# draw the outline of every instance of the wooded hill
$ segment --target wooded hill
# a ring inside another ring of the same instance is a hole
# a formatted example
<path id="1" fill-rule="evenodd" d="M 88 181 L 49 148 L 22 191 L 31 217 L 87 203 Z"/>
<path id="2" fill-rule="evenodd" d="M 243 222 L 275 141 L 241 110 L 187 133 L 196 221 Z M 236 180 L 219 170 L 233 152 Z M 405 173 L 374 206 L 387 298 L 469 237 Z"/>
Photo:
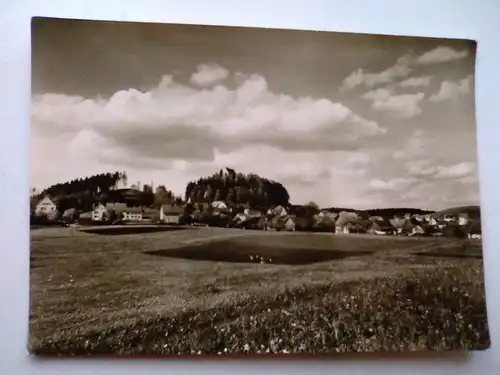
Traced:
<path id="1" fill-rule="evenodd" d="M 227 168 L 210 176 L 201 178 L 196 181 L 188 182 L 185 193 L 185 199 L 193 203 L 208 203 L 214 201 L 221 200 L 226 202 L 230 205 L 247 205 L 251 207 L 264 207 L 281 205 L 288 206 L 290 197 L 288 191 L 281 183 L 264 178 L 254 174 L 249 174 L 237 173 L 233 169 Z"/>
<path id="2" fill-rule="evenodd" d="M 121 182 L 126 185 L 127 180 L 127 176 L 125 172 L 116 172 L 112 173 L 105 173 L 77 179 L 67 182 L 55 184 L 44 190 L 39 194 L 32 196 L 30 204 L 32 211 L 38 201 L 45 196 L 49 196 L 57 203 L 59 211 L 63 212 L 69 208 L 74 208 L 81 212 L 91 211 L 96 202 L 109 203 L 119 202 L 120 203 L 126 203 L 130 206 L 158 207 L 162 204 L 173 203 L 181 203 L 182 199 L 176 196 L 163 185 L 158 186 L 154 192 L 150 185 L 144 185 L 141 190 L 133 188 L 116 189 L 117 185 Z"/>

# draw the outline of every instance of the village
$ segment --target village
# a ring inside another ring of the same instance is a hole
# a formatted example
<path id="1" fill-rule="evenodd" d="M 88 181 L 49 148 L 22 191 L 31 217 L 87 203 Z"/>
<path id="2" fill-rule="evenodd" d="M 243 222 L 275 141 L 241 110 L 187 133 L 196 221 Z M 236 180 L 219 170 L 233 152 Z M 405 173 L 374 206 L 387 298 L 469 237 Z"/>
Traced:
<path id="1" fill-rule="evenodd" d="M 232 205 L 222 200 L 213 200 L 209 202 L 192 202 L 189 198 L 186 203 L 180 200 L 167 204 L 162 204 L 158 207 L 138 206 L 134 200 L 126 202 L 94 202 L 92 211 L 82 212 L 72 207 L 61 212 L 57 199 L 46 195 L 36 204 L 32 213 L 32 223 L 51 225 L 58 224 L 65 225 L 76 224 L 82 226 L 109 225 L 186 225 L 294 232 L 299 231 L 345 234 L 391 235 L 408 236 L 458 237 L 473 239 L 481 239 L 481 228 L 479 207 L 460 207 L 443 211 L 420 214 L 405 213 L 391 216 L 371 215 L 370 211 L 331 209 L 321 209 L 312 202 L 306 205 L 282 205 L 253 208 L 248 205 Z M 118 189 L 130 196 L 141 193 L 135 184 L 131 187 Z"/>

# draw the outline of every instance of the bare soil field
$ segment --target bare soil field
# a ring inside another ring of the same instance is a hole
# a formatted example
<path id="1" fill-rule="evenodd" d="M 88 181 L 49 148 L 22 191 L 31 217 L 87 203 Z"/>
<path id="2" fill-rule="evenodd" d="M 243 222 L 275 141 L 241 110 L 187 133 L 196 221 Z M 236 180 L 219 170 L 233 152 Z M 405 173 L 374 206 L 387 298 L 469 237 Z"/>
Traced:
<path id="1" fill-rule="evenodd" d="M 29 347 L 31 352 L 42 355 L 115 354 L 331 353 L 339 352 L 480 349 L 489 347 L 480 241 L 398 237 L 270 232 L 215 228 L 156 229 L 135 231 L 131 228 L 113 233 L 95 230 L 79 231 L 72 228 L 44 228 L 31 230 L 31 306 Z"/>

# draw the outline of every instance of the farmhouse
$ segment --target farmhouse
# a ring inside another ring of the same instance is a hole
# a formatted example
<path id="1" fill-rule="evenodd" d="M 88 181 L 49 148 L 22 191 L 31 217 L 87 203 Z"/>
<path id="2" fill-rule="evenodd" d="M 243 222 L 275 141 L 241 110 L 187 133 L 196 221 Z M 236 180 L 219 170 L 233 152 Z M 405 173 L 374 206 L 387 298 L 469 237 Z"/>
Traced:
<path id="1" fill-rule="evenodd" d="M 41 216 L 54 217 L 58 214 L 57 201 L 56 199 L 52 198 L 52 200 L 49 196 L 45 196 L 36 206 L 34 212 L 35 216 Z"/>
<path id="2" fill-rule="evenodd" d="M 92 212 L 92 221 L 104 221 L 107 216 L 108 211 L 107 207 L 102 204 L 103 203 L 98 203 L 94 208 Z"/>
<path id="3" fill-rule="evenodd" d="M 110 217 L 110 215 L 113 211 L 121 220 L 128 221 L 142 221 L 143 217 L 143 209 L 140 207 L 128 207 L 126 203 L 108 203 L 104 206 L 101 204 L 96 206 L 92 214 L 92 219 L 96 221 L 103 220 Z M 102 212 L 102 216 L 98 216 L 101 214 Z"/>
<path id="4" fill-rule="evenodd" d="M 160 221 L 169 224 L 179 224 L 180 220 L 180 216 L 184 213 L 184 211 L 183 207 L 179 206 L 169 205 L 162 205 L 160 209 Z"/>
<path id="5" fill-rule="evenodd" d="M 125 221 L 142 221 L 143 217 L 143 213 L 142 208 L 138 207 L 127 207 L 127 209 L 122 212 L 122 219 Z"/>
<path id="6" fill-rule="evenodd" d="M 228 208 L 225 202 L 221 201 L 213 201 L 212 204 L 212 208 L 227 209 L 229 209 Z"/>

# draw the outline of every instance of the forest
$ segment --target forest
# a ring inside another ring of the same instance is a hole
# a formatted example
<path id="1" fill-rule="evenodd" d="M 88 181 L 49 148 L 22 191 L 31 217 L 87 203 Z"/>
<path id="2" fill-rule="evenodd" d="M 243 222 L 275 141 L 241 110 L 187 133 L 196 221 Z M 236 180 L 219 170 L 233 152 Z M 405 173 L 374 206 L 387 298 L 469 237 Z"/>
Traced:
<path id="1" fill-rule="evenodd" d="M 230 206 L 234 206 L 245 205 L 254 208 L 266 207 L 279 205 L 288 206 L 290 198 L 288 191 L 281 183 L 264 178 L 254 174 L 249 174 L 237 173 L 234 169 L 227 168 L 207 177 L 201 178 L 196 181 L 189 182 L 186 187 L 185 196 L 186 201 L 193 203 L 205 203 L 219 200 L 224 201 Z"/>

